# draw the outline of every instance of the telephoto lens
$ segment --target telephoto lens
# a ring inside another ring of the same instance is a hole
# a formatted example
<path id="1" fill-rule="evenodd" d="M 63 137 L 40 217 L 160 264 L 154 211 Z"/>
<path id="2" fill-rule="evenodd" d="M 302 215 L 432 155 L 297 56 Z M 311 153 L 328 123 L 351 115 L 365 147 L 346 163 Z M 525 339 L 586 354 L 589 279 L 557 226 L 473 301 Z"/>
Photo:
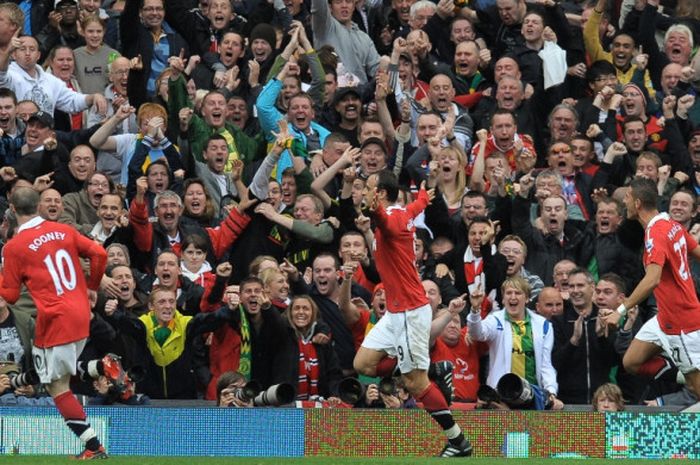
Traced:
<path id="1" fill-rule="evenodd" d="M 254 406 L 279 406 L 289 404 L 294 400 L 296 393 L 294 388 L 291 384 L 285 383 L 279 383 L 281 384 L 274 385 L 259 393 L 254 399 Z"/>
<path id="2" fill-rule="evenodd" d="M 254 380 L 250 380 L 246 385 L 241 388 L 235 390 L 234 394 L 236 398 L 242 402 L 247 403 L 253 400 L 261 391 L 261 387 L 259 383 Z"/>

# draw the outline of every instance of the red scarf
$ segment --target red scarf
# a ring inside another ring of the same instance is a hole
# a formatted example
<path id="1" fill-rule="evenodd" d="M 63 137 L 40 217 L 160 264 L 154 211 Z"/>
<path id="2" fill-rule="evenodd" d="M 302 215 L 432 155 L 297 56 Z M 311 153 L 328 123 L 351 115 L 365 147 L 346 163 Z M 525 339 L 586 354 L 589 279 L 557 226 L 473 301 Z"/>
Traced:
<path id="1" fill-rule="evenodd" d="M 483 292 L 487 293 L 489 291 L 485 287 L 485 276 L 483 273 L 483 258 L 475 257 L 470 247 L 469 246 L 464 256 L 464 273 L 468 291 L 470 294 L 477 285 L 480 285 Z M 491 304 L 490 296 L 488 293 L 482 301 L 481 312 L 482 319 L 490 312 Z"/>
<path id="2" fill-rule="evenodd" d="M 298 371 L 299 373 L 297 391 L 297 400 L 306 400 L 313 396 L 318 396 L 318 384 L 320 372 L 316 349 L 311 341 L 305 342 L 301 336 L 298 340 L 299 348 L 299 362 Z"/>

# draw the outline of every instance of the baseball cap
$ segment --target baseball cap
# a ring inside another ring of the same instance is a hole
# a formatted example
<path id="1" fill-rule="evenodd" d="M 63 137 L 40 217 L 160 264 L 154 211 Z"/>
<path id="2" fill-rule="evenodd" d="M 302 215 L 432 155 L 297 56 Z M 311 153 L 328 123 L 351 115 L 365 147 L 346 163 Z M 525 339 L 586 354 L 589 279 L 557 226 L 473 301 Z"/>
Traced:
<path id="1" fill-rule="evenodd" d="M 370 137 L 363 142 L 361 146 L 361 150 L 364 150 L 364 148 L 372 144 L 380 146 L 380 147 L 385 154 L 387 154 L 387 149 L 385 144 L 383 140 L 379 138 L 375 137 Z"/>
<path id="2" fill-rule="evenodd" d="M 346 96 L 352 94 L 361 99 L 361 95 L 356 87 L 340 87 L 335 90 L 333 98 L 333 106 L 339 102 Z"/>
<path id="3" fill-rule="evenodd" d="M 53 129 L 54 127 L 54 120 L 51 114 L 42 110 L 31 115 L 27 121 L 27 123 L 34 121 L 38 122 L 44 126 Z"/>

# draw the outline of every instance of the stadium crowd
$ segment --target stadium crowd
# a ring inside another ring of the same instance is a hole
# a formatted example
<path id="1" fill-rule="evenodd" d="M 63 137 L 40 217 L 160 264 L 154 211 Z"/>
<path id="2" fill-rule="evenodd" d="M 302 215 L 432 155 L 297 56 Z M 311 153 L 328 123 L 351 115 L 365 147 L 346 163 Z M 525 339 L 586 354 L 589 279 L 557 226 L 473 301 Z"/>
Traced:
<path id="1" fill-rule="evenodd" d="M 136 384 L 107 376 L 74 380 L 73 389 L 97 403 L 144 403 L 151 399 L 210 399 L 225 405 L 253 405 L 241 391 L 253 379 L 260 389 L 287 382 L 302 405 L 339 406 L 347 377 L 357 377 L 353 361 L 365 335 L 392 305 L 374 265 L 373 221 L 366 199 L 387 178 L 398 183 L 400 205 L 411 203 L 424 188 L 434 199 L 416 220 L 415 263 L 433 311 L 431 360 L 451 362 L 455 401 L 491 409 L 505 406 L 492 392 L 503 375 L 513 373 L 542 389 L 551 409 L 571 404 L 691 405 L 698 400 L 679 380 L 672 360 L 659 358 L 657 371 L 626 372 L 620 361 L 636 332 L 657 311 L 653 297 L 631 310 L 617 328 L 605 321 L 642 279 L 643 229 L 626 218 L 623 199 L 634 177 L 650 178 L 657 186 L 660 208 L 700 240 L 696 198 L 700 191 L 700 67 L 700 3 L 695 0 L 273 0 L 58 0 L 0 2 L 0 187 L 3 218 L 0 234 L 6 243 L 16 231 L 17 223 L 7 201 L 14 189 L 29 186 L 40 192 L 39 214 L 45 219 L 68 224 L 106 248 L 109 263 L 93 308 L 89 339 L 80 360 L 120 361 Z M 15 305 L 0 301 L 0 405 L 50 403 L 39 386 L 11 387 L 11 375 L 30 369 L 35 306 L 26 291 Z M 403 386 L 360 376 L 363 384 L 356 406 L 399 408 L 416 406 Z M 689 270 L 698 288 L 700 268 L 692 262 Z"/>

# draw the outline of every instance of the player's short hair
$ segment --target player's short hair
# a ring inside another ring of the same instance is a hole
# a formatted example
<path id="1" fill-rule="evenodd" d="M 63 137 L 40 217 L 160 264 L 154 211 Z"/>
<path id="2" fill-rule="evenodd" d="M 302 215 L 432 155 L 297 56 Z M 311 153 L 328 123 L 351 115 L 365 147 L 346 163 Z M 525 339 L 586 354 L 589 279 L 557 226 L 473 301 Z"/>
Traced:
<path id="1" fill-rule="evenodd" d="M 333 259 L 334 265 L 336 269 L 340 269 L 341 264 L 338 255 L 332 253 L 327 251 L 326 251 L 319 253 L 314 259 L 312 263 L 312 264 L 316 262 L 319 258 L 329 257 Z"/>
<path id="2" fill-rule="evenodd" d="M 630 183 L 631 195 L 635 200 L 639 200 L 643 209 L 651 210 L 656 208 L 658 203 L 658 192 L 656 183 L 649 179 L 639 177 L 635 177 Z"/>
<path id="3" fill-rule="evenodd" d="M 4 87 L 0 89 L 0 98 L 10 98 L 15 106 L 17 105 L 17 99 L 16 95 L 11 89 Z"/>
<path id="4" fill-rule="evenodd" d="M 399 185 L 398 180 L 395 174 L 392 171 L 384 169 L 376 173 L 377 179 L 377 186 L 376 184 L 377 191 L 384 190 L 387 194 L 387 200 L 392 203 L 397 201 L 399 189 Z"/>
<path id="5" fill-rule="evenodd" d="M 36 215 L 38 206 L 40 199 L 40 194 L 33 189 L 28 187 L 19 187 L 11 194 L 10 202 L 14 207 L 16 214 L 22 216 L 27 216 Z"/>
<path id="6" fill-rule="evenodd" d="M 586 280 L 589 284 L 595 284 L 595 280 L 592 274 L 585 268 L 581 267 L 577 267 L 572 270 L 571 271 L 568 276 L 571 278 L 571 276 L 581 274 L 585 276 Z"/>
<path id="7" fill-rule="evenodd" d="M 240 291 L 242 292 L 245 286 L 253 284 L 258 284 L 262 289 L 264 286 L 264 284 L 262 280 L 256 276 L 249 276 L 240 281 L 239 286 Z"/>
<path id="8" fill-rule="evenodd" d="M 177 298 L 177 294 L 176 290 L 170 289 L 166 287 L 159 285 L 155 285 L 157 286 L 154 286 L 150 293 L 148 301 L 149 301 L 149 305 L 152 305 L 155 301 L 156 297 L 155 296 L 160 292 L 168 292 L 174 294 Z"/>
<path id="9" fill-rule="evenodd" d="M 626 285 L 624 281 L 617 273 L 610 272 L 600 276 L 599 281 L 606 281 L 612 283 L 617 290 L 617 291 L 621 293 L 626 294 Z"/>
<path id="10" fill-rule="evenodd" d="M 598 205 L 603 204 L 614 205 L 617 213 L 621 217 L 624 213 L 624 207 L 623 203 L 619 200 L 612 197 L 603 197 L 598 203 Z"/>

